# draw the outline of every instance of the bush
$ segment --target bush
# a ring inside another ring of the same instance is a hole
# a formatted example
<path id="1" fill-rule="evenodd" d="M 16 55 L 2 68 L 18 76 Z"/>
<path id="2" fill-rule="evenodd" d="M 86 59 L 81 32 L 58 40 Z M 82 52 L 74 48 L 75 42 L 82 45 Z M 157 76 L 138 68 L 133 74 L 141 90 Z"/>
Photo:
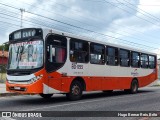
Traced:
<path id="1" fill-rule="evenodd" d="M 0 65 L 0 73 L 6 73 L 6 65 Z"/>

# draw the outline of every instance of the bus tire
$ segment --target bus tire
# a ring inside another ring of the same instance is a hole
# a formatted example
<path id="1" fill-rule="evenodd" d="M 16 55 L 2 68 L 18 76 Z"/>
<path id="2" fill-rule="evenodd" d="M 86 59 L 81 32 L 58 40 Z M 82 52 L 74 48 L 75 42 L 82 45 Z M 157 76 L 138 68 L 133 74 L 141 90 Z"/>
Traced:
<path id="1" fill-rule="evenodd" d="M 81 82 L 77 81 L 73 81 L 73 83 L 72 83 L 70 88 L 70 92 L 66 94 L 66 97 L 70 100 L 74 101 L 75 100 L 79 100 L 82 96 L 82 87 Z"/>
<path id="2" fill-rule="evenodd" d="M 42 94 L 38 94 L 43 98 L 50 98 L 54 95 L 52 94 L 46 94 L 40 93 Z"/>
<path id="3" fill-rule="evenodd" d="M 131 84 L 130 91 L 131 94 L 134 94 L 138 92 L 138 86 L 139 88 L 138 84 L 138 81 L 135 79 L 134 79 Z"/>

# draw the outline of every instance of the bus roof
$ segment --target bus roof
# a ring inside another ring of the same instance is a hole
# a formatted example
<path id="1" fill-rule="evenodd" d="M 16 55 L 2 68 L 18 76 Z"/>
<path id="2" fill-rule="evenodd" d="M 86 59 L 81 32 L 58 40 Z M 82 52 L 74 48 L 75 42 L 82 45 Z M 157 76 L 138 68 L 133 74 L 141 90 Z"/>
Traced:
<path id="1" fill-rule="evenodd" d="M 113 43 L 101 41 L 96 39 L 84 36 L 77 35 L 70 33 L 66 33 L 68 32 L 61 31 L 54 29 L 44 28 L 40 28 L 44 31 L 42 32 L 50 33 L 54 33 L 60 35 L 66 36 L 66 37 L 79 39 L 84 40 L 89 42 L 93 42 L 106 45 L 115 47 L 125 49 L 132 51 L 136 51 L 137 52 L 149 54 L 154 55 L 158 55 L 156 53 L 150 52 L 146 50 L 136 49 L 138 48 L 133 48 L 121 45 L 120 45 Z M 27 27 L 26 29 L 28 29 Z"/>
<path id="2" fill-rule="evenodd" d="M 138 52 L 143 53 L 154 55 L 158 55 L 155 53 L 151 52 L 135 48 L 136 49 L 129 47 L 125 46 L 112 43 L 108 42 L 104 42 L 93 38 L 83 36 L 77 35 L 70 33 L 65 32 L 53 29 L 43 29 L 42 27 L 43 31 L 45 30 L 50 31 L 52 30 L 52 34 L 53 33 L 65 36 L 70 38 L 74 38 L 84 40 L 89 42 L 93 42 L 106 45 L 120 48 L 129 50 Z"/>

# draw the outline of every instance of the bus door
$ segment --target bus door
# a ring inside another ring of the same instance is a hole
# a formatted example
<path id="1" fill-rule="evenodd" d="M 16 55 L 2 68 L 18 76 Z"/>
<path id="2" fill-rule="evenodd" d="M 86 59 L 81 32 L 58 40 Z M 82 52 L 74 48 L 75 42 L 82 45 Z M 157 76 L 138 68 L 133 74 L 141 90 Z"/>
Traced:
<path id="1" fill-rule="evenodd" d="M 62 88 L 62 73 L 59 73 L 58 70 L 63 67 L 64 64 L 66 60 L 67 54 L 67 41 L 65 37 L 64 36 L 56 35 L 50 35 L 47 37 L 46 46 L 46 70 L 48 74 L 48 85 L 52 88 L 56 89 L 57 90 L 61 90 Z"/>

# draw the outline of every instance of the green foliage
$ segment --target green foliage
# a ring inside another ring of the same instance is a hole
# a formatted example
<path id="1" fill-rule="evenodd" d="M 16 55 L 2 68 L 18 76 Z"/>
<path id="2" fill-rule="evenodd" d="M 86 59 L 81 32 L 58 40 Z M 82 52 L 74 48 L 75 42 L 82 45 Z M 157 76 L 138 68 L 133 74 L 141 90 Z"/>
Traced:
<path id="1" fill-rule="evenodd" d="M 6 73 L 6 67 L 8 66 L 4 65 L 1 65 L 0 63 L 0 73 Z"/>
<path id="2" fill-rule="evenodd" d="M 0 50 L 3 50 L 4 48 L 4 51 L 8 51 L 9 49 L 9 44 L 3 44 L 5 45 L 0 45 Z"/>

